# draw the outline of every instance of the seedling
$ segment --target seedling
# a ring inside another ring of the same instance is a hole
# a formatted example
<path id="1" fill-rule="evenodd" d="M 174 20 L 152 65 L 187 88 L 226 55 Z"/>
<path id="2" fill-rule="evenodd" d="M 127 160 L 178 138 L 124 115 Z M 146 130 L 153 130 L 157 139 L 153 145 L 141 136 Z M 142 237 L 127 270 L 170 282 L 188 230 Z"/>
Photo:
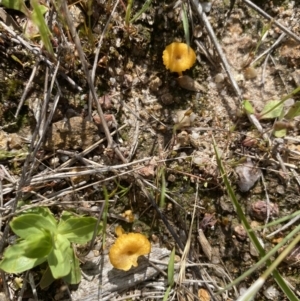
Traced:
<path id="1" fill-rule="evenodd" d="M 175 254 L 175 248 L 173 248 L 172 252 L 171 252 L 169 261 L 168 266 L 168 287 L 164 295 L 163 301 L 169 300 L 168 299 L 169 295 L 173 286 L 175 282 L 174 277 L 174 272 Z"/>
<path id="2" fill-rule="evenodd" d="M 300 102 L 296 101 L 288 110 L 287 113 L 284 109 L 284 102 L 290 98 L 296 95 L 300 90 L 299 86 L 290 93 L 286 95 L 280 100 L 271 100 L 266 103 L 263 109 L 260 113 L 255 112 L 255 110 L 251 104 L 249 100 L 244 100 L 243 104 L 243 108 L 245 112 L 251 114 L 255 114 L 259 120 L 268 119 L 273 119 L 278 118 L 278 122 L 274 124 L 273 131 L 273 135 L 276 137 L 283 137 L 287 134 L 287 130 L 290 126 L 290 123 L 295 117 L 300 116 Z"/>
<path id="3" fill-rule="evenodd" d="M 132 10 L 132 8 L 134 0 L 129 0 L 127 5 L 125 19 L 125 23 L 127 27 L 139 18 L 142 14 L 143 13 L 148 9 L 152 1 L 153 0 L 146 0 L 140 11 L 136 13 L 136 14 L 131 20 L 130 18 Z"/>
<path id="4" fill-rule="evenodd" d="M 45 271 L 42 281 L 44 287 L 49 285 L 55 279 L 63 278 L 67 283 L 76 284 L 80 282 L 81 276 L 79 268 L 79 261 L 70 243 L 84 244 L 92 238 L 95 228 L 97 220 L 91 217 L 77 217 L 68 212 L 63 212 L 59 222 L 58 222 L 48 208 L 40 207 L 27 212 L 15 218 L 9 223 L 12 230 L 19 238 L 15 244 L 7 248 L 4 253 L 4 258 L 0 263 L 0 269 L 8 273 L 21 273 L 31 269 L 47 261 L 49 269 Z M 102 229 L 97 229 L 97 233 L 101 230 Z"/>

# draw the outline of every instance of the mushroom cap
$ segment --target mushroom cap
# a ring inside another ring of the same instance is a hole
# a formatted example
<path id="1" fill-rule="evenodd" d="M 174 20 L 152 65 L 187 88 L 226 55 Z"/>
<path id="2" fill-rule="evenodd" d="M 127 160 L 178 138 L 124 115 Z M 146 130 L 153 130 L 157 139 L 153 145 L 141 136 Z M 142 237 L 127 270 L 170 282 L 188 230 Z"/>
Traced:
<path id="1" fill-rule="evenodd" d="M 151 250 L 151 244 L 147 237 L 142 234 L 138 233 L 130 233 L 128 234 L 124 234 L 118 237 L 109 252 L 109 258 L 111 263 L 115 268 L 127 271 L 133 266 L 135 267 L 138 266 L 137 260 L 139 256 L 149 254 Z"/>
<path id="2" fill-rule="evenodd" d="M 166 47 L 163 53 L 163 62 L 167 69 L 168 69 L 172 72 L 176 72 L 180 73 L 192 67 L 196 60 L 196 55 L 194 51 L 191 47 L 184 43 L 172 42 L 174 43 L 172 43 Z"/>

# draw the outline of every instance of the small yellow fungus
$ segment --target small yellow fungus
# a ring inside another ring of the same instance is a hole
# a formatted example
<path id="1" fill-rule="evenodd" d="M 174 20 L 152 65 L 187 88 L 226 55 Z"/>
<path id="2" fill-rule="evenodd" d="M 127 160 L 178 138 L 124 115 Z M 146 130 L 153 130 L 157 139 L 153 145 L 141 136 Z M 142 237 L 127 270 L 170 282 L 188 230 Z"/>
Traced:
<path id="1" fill-rule="evenodd" d="M 191 47 L 184 43 L 173 42 L 165 48 L 162 58 L 163 58 L 163 62 L 167 69 L 168 69 L 172 72 L 176 72 L 181 76 L 183 71 L 187 70 L 193 66 L 196 60 L 196 55 L 194 51 Z"/>
<path id="2" fill-rule="evenodd" d="M 137 267 L 138 265 L 137 261 L 139 256 L 149 254 L 151 250 L 151 244 L 147 237 L 142 234 L 138 233 L 130 233 L 128 234 L 124 234 L 118 237 L 109 252 L 109 258 L 112 265 L 117 269 L 128 271 L 132 266 Z"/>

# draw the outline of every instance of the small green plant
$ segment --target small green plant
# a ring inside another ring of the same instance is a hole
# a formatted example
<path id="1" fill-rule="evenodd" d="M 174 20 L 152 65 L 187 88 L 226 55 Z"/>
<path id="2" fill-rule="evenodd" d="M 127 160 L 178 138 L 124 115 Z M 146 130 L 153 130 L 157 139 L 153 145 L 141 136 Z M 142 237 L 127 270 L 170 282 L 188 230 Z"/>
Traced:
<path id="1" fill-rule="evenodd" d="M 146 0 L 142 7 L 140 11 L 136 13 L 136 14 L 131 20 L 130 18 L 132 10 L 132 5 L 133 7 L 134 0 L 129 0 L 127 5 L 125 19 L 125 23 L 127 27 L 135 21 L 148 9 L 151 4 L 152 0 Z"/>
<path id="2" fill-rule="evenodd" d="M 242 104 L 245 112 L 249 114 L 255 114 L 259 120 L 270 119 L 277 119 L 273 127 L 273 135 L 278 138 L 286 136 L 288 127 L 289 127 L 289 122 L 291 122 L 295 117 L 300 116 L 300 102 L 296 101 L 288 110 L 287 113 L 284 109 L 284 102 L 295 95 L 300 92 L 300 87 L 298 87 L 290 93 L 286 95 L 279 100 L 271 100 L 267 102 L 261 112 L 257 113 L 251 104 L 249 100 L 244 100 Z"/>
<path id="3" fill-rule="evenodd" d="M 44 273 L 41 283 L 42 287 L 48 286 L 54 279 L 63 278 L 67 283 L 76 284 L 80 282 L 81 276 L 79 266 L 79 261 L 70 243 L 84 244 L 92 238 L 95 228 L 97 220 L 91 217 L 77 217 L 69 212 L 63 212 L 59 222 L 58 222 L 48 208 L 39 207 L 14 218 L 10 223 L 11 230 L 20 237 L 15 244 L 7 248 L 4 253 L 4 258 L 0 263 L 0 269 L 8 273 L 21 273 L 45 262 L 48 262 L 48 267 Z M 98 229 L 97 233 L 102 230 Z"/>
<path id="4" fill-rule="evenodd" d="M 53 56 L 54 56 L 54 54 L 51 42 L 49 36 L 51 36 L 51 33 L 49 28 L 47 25 L 43 16 L 47 11 L 48 10 L 46 6 L 39 4 L 37 0 L 30 0 L 30 4 L 33 10 L 31 11 L 29 10 L 25 4 L 24 0 L 13 0 L 15 1 L 7 0 L 3 0 L 1 3 L 4 7 L 20 11 L 25 14 L 27 18 L 32 20 L 32 22 L 36 25 L 38 29 L 45 47 L 49 53 Z"/>
<path id="5" fill-rule="evenodd" d="M 175 282 L 174 277 L 174 272 L 175 254 L 175 248 L 173 248 L 172 252 L 171 252 L 169 261 L 168 266 L 168 274 L 167 272 L 168 278 L 168 287 L 164 295 L 163 301 L 169 300 L 168 299 L 169 295 L 173 286 Z"/>

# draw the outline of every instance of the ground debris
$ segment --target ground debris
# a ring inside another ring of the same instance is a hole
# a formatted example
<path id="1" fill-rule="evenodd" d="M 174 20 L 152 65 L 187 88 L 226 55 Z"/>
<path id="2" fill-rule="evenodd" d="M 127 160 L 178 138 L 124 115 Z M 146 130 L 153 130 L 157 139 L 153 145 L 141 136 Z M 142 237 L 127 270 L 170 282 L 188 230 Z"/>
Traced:
<path id="1" fill-rule="evenodd" d="M 82 117 L 78 116 L 76 117 L 72 117 L 69 119 L 60 121 L 53 123 L 48 131 L 46 141 L 44 147 L 49 150 L 58 149 L 70 149 L 75 150 L 80 149 L 84 149 L 90 146 L 98 140 L 100 139 L 97 126 L 93 122 L 87 121 Z"/>

